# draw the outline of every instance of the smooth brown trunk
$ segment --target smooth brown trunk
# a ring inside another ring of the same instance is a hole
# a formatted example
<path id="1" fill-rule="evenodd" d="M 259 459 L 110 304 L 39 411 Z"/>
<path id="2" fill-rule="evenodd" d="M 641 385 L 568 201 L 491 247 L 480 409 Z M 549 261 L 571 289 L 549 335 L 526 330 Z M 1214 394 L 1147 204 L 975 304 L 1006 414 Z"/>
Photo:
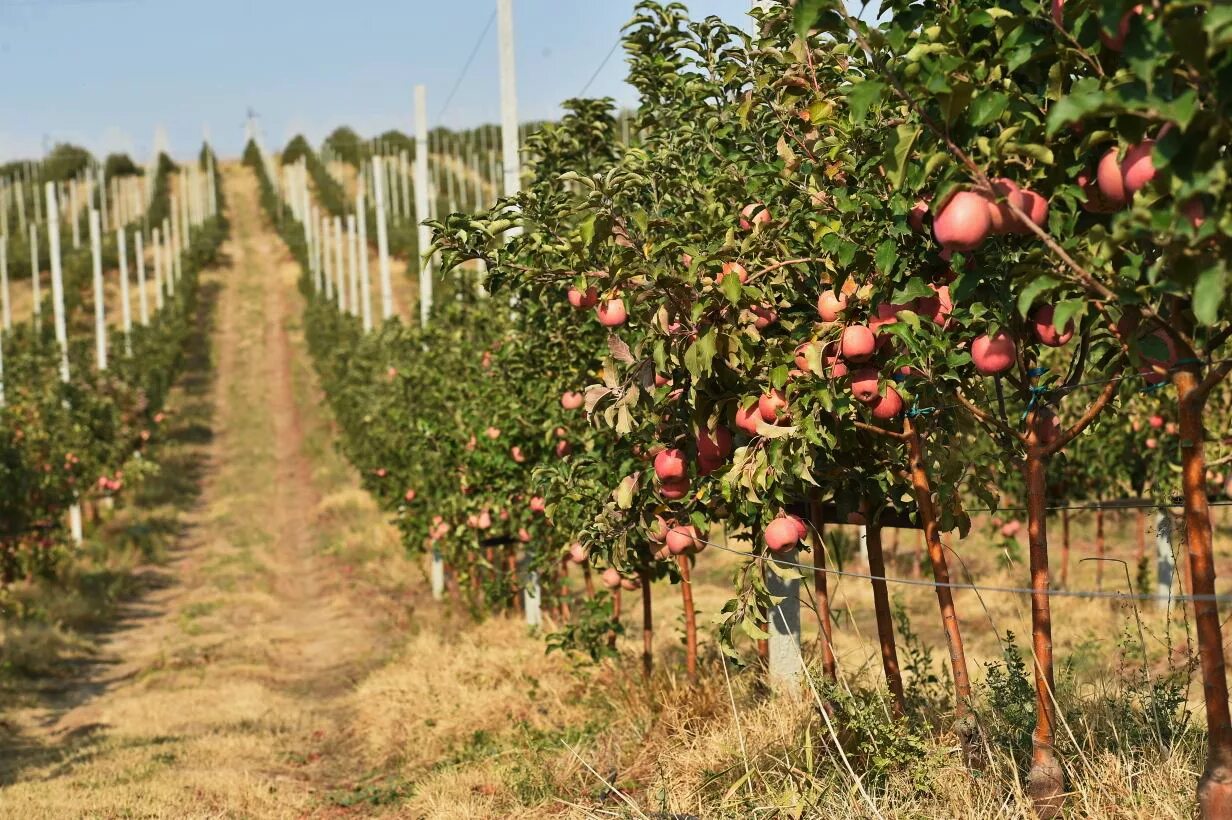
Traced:
<path id="1" fill-rule="evenodd" d="M 1062 529 L 1061 561 L 1059 585 L 1062 589 L 1068 588 L 1068 581 L 1069 573 L 1071 544 L 1070 539 L 1070 511 L 1063 508 L 1061 517 Z"/>
<path id="2" fill-rule="evenodd" d="M 641 582 L 643 626 L 643 672 L 645 677 L 650 678 L 653 666 L 653 630 L 652 607 L 652 594 L 651 579 L 645 571 L 640 574 Z"/>
<path id="3" fill-rule="evenodd" d="M 837 681 L 836 662 L 833 646 L 833 634 L 829 601 L 824 542 L 824 513 L 820 500 L 813 500 L 808 508 L 812 526 L 815 599 L 819 624 L 819 641 L 821 645 L 823 669 L 825 675 L 832 681 Z"/>
<path id="4" fill-rule="evenodd" d="M 937 512 L 933 503 L 931 487 L 920 435 L 908 418 L 904 423 L 904 431 L 907 435 L 912 483 L 923 532 L 936 584 L 936 593 L 947 643 L 955 688 L 955 716 L 964 740 L 969 739 L 973 731 L 971 707 L 971 687 L 963 640 L 955 607 L 945 551 L 940 536 Z"/>
<path id="5" fill-rule="evenodd" d="M 1101 506 L 1096 508 L 1096 559 L 1095 563 L 1096 567 L 1095 586 L 1097 590 L 1102 590 L 1104 557 L 1106 552 L 1105 525 L 1104 511 Z"/>
<path id="6" fill-rule="evenodd" d="M 1198 390 L 1198 376 L 1191 370 L 1181 370 L 1172 375 L 1178 396 L 1186 538 L 1194 617 L 1202 675 L 1208 736 L 1208 751 L 1206 765 L 1198 784 L 1198 803 L 1203 820 L 1222 820 L 1232 817 L 1232 724 L 1218 604 L 1214 599 L 1216 572 L 1213 556 L 1211 523 L 1205 485 L 1204 414 L 1206 396 Z"/>
<path id="7" fill-rule="evenodd" d="M 1140 507 L 1136 511 L 1136 521 L 1137 537 L 1134 563 L 1135 571 L 1141 566 L 1146 553 L 1146 513 L 1144 509 Z"/>
<path id="8" fill-rule="evenodd" d="M 1033 413 L 1027 448 L 1025 475 L 1027 491 L 1028 529 L 1031 581 L 1031 607 L 1036 700 L 1036 724 L 1032 737 L 1032 761 L 1027 780 L 1027 793 L 1031 797 L 1037 814 L 1042 818 L 1055 818 L 1061 811 L 1064 777 L 1055 747 L 1054 667 L 1050 609 L 1046 511 L 1046 466 L 1039 442 L 1038 413 Z"/>
<path id="9" fill-rule="evenodd" d="M 922 576 L 922 556 L 924 548 L 924 536 L 921 530 L 917 535 L 916 545 L 914 550 L 911 574 L 913 579 L 920 579 Z"/>
<path id="10" fill-rule="evenodd" d="M 582 570 L 586 593 L 588 600 L 593 600 L 595 594 L 595 590 L 590 566 L 588 562 L 582 564 Z"/>
<path id="11" fill-rule="evenodd" d="M 566 558 L 561 561 L 558 590 L 559 613 L 560 617 L 563 621 L 567 621 L 571 619 L 571 612 L 569 602 L 568 577 L 568 572 L 569 560 Z"/>
<path id="12" fill-rule="evenodd" d="M 686 634 L 686 669 L 688 677 L 691 683 L 697 683 L 697 641 L 696 620 L 691 583 L 691 564 L 689 555 L 679 555 L 678 560 L 682 580 L 681 584 Z"/>
<path id="13" fill-rule="evenodd" d="M 518 613 L 522 615 L 522 600 L 519 588 L 517 582 L 517 559 L 516 552 L 510 548 L 507 558 L 506 565 L 510 577 L 511 597 L 512 608 Z"/>
<path id="14" fill-rule="evenodd" d="M 880 527 L 870 520 L 866 530 L 869 573 L 873 578 L 871 582 L 874 600 L 876 623 L 886 681 L 891 694 L 892 714 L 897 718 L 905 715 L 905 693 L 897 654 L 892 616 L 887 587 L 884 557 L 882 549 Z"/>
<path id="15" fill-rule="evenodd" d="M 612 618 L 614 624 L 619 624 L 621 616 L 622 604 L 622 589 L 618 587 L 612 590 L 613 612 Z M 614 629 L 609 635 L 608 642 L 610 648 L 616 648 L 617 633 Z"/>

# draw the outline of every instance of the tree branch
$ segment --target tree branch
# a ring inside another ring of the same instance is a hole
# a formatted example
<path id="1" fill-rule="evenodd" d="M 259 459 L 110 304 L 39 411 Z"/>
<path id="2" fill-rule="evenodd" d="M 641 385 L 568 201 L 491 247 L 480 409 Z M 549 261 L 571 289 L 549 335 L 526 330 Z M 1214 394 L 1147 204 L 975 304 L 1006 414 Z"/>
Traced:
<path id="1" fill-rule="evenodd" d="M 1109 403 L 1118 391 L 1121 383 L 1120 378 L 1108 382 L 1094 403 L 1089 406 L 1083 416 L 1068 429 L 1063 432 L 1050 444 L 1042 448 L 1044 457 L 1053 455 L 1067 445 L 1092 423 Z"/>

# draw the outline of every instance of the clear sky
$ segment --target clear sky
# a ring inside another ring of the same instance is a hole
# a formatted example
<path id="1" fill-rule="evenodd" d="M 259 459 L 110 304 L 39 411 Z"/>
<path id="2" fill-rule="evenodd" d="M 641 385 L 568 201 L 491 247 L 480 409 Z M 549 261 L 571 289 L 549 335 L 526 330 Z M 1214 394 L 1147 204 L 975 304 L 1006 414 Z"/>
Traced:
<path id="1" fill-rule="evenodd" d="M 426 84 L 430 121 L 453 127 L 497 120 L 499 110 L 496 27 L 493 21 L 459 90 L 443 113 L 442 106 L 495 8 L 495 0 L 47 0 L 0 0 L 0 75 L 5 79 L 0 101 L 0 160 L 39 155 L 45 142 L 72 141 L 97 152 L 124 150 L 144 161 L 160 126 L 165 129 L 173 155 L 196 150 L 206 127 L 221 154 L 234 156 L 240 151 L 247 108 L 255 110 L 268 143 L 275 148 L 300 131 L 316 142 L 338 124 L 349 124 L 365 136 L 393 127 L 410 131 L 412 86 Z M 559 101 L 579 94 L 618 39 L 620 26 L 630 18 L 635 0 L 514 0 L 520 119 L 554 117 Z M 622 50 L 616 50 L 586 93 L 631 102 Z M 749 0 L 685 0 L 695 19 L 711 13 L 747 27 Z"/>

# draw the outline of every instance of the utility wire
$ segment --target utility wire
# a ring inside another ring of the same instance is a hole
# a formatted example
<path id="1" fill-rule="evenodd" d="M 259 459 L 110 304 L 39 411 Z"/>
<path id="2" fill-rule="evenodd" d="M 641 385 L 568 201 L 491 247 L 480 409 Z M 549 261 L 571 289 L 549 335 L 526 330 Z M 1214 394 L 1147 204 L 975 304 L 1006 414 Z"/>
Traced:
<path id="1" fill-rule="evenodd" d="M 583 97 L 596 79 L 597 79 L 601 72 L 623 41 L 623 37 L 619 37 L 585 84 L 577 96 Z"/>
<path id="2" fill-rule="evenodd" d="M 497 13 L 494 9 L 477 39 L 441 109 L 437 116 L 437 122 L 441 122 L 444 116 L 461 85 L 487 35 L 496 19 Z"/>
<path id="3" fill-rule="evenodd" d="M 910 579 L 861 573 L 803 564 L 784 560 L 770 556 L 737 550 L 697 537 L 697 541 L 720 550 L 761 562 L 772 561 L 777 565 L 791 567 L 815 573 L 820 572 L 830 575 L 880 581 L 908 586 L 1014 594 L 1040 594 L 1036 590 L 1024 587 L 992 586 L 953 582 L 943 583 L 921 579 Z M 1196 595 L 1188 594 L 1169 595 L 1081 590 L 1049 589 L 1041 593 L 1051 597 L 1064 597 L 1084 599 L 1104 599 L 1142 601 L 1166 601 L 1170 602 L 1211 601 L 1218 603 L 1232 603 L 1232 595 Z"/>

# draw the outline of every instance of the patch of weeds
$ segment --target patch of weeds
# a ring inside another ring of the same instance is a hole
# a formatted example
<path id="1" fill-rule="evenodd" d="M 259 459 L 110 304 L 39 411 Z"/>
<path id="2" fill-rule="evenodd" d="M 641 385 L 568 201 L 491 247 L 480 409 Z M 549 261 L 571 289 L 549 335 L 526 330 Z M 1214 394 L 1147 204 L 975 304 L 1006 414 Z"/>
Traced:
<path id="1" fill-rule="evenodd" d="M 398 775 L 388 775 L 373 781 L 354 785 L 348 789 L 331 790 L 326 796 L 327 801 L 332 805 L 345 808 L 364 806 L 376 807 L 393 805 L 410 798 L 415 794 L 415 784 L 410 780 Z"/>

